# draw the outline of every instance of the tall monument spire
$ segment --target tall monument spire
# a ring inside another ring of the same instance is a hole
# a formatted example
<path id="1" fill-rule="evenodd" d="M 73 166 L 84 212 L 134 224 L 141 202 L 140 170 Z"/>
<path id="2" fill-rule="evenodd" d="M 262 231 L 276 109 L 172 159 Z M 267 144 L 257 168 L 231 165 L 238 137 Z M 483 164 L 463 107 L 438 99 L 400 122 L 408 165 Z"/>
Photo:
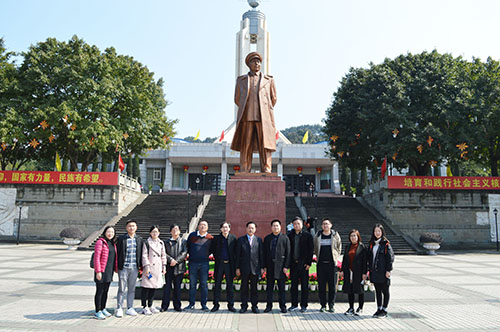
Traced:
<path id="1" fill-rule="evenodd" d="M 261 71 L 265 74 L 270 74 L 270 35 L 267 29 L 266 18 L 264 14 L 256 8 L 260 5 L 260 0 L 248 0 L 248 3 L 252 8 L 243 14 L 242 20 L 240 24 L 240 30 L 236 36 L 236 65 L 235 76 L 237 77 L 248 72 L 248 69 L 245 63 L 245 58 L 248 53 L 255 51 L 259 53 L 263 58 L 262 67 Z"/>

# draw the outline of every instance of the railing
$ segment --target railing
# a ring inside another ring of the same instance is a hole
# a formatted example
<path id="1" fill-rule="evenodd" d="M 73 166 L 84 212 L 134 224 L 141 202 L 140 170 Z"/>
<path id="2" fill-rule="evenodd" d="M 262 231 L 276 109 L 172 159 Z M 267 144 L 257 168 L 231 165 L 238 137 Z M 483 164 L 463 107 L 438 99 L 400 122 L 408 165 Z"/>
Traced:
<path id="1" fill-rule="evenodd" d="M 138 181 L 132 178 L 120 173 L 119 176 L 119 185 L 122 186 L 123 186 L 134 191 L 140 192 L 141 190 L 141 186 Z"/>
<path id="2" fill-rule="evenodd" d="M 385 179 L 380 181 L 372 183 L 367 185 L 364 190 L 363 193 L 366 194 L 372 193 L 380 191 L 381 188 L 387 188 L 387 180 Z"/>

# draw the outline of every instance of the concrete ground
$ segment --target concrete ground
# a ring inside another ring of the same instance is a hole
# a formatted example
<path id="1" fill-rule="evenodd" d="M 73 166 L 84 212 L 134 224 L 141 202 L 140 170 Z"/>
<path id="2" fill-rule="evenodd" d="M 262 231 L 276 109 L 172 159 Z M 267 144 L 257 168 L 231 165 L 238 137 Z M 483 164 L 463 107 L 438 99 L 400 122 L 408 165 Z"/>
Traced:
<path id="1" fill-rule="evenodd" d="M 319 304 L 311 304 L 308 312 L 278 313 L 277 305 L 271 314 L 233 314 L 224 309 L 214 314 L 200 311 L 176 313 L 171 311 L 150 316 L 125 317 L 120 319 L 113 317 L 100 321 L 93 319 L 93 297 L 95 289 L 92 271 L 88 265 L 91 252 L 66 250 L 64 246 L 27 244 L 18 246 L 11 244 L 0 244 L 0 331 L 28 331 L 32 332 L 53 331 L 190 331 L 328 331 L 333 330 L 428 331 L 485 331 L 500 330 L 500 256 L 494 252 L 472 253 L 441 253 L 436 256 L 397 256 L 391 289 L 390 317 L 382 320 L 370 317 L 376 309 L 374 303 L 366 303 L 365 314 L 360 317 L 349 317 L 342 314 L 349 306 L 345 303 L 336 303 L 336 314 L 318 312 Z M 115 281 L 111 286 L 108 303 L 109 309 L 115 306 L 117 285 Z M 141 304 L 136 300 L 136 309 Z M 220 307 L 227 308 L 225 302 Z"/>

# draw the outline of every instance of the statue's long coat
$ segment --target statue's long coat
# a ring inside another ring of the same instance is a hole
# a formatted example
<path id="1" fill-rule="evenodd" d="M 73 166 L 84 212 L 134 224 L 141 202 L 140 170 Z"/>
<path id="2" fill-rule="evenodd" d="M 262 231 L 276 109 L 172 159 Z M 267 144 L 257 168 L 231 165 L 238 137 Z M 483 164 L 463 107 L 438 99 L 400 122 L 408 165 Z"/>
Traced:
<path id="1" fill-rule="evenodd" d="M 275 84 L 272 76 L 260 73 L 261 79 L 259 86 L 258 97 L 259 102 L 263 134 L 263 140 L 264 148 L 272 151 L 276 151 L 276 128 L 274 118 L 273 108 L 277 101 Z M 235 102 L 238 107 L 236 129 L 231 146 L 231 150 L 240 151 L 242 145 L 246 142 L 242 142 L 241 127 L 242 120 L 248 98 L 249 84 L 249 75 L 247 74 L 238 77 L 236 82 L 235 97 Z M 257 140 L 253 142 L 253 151 L 258 152 Z"/>

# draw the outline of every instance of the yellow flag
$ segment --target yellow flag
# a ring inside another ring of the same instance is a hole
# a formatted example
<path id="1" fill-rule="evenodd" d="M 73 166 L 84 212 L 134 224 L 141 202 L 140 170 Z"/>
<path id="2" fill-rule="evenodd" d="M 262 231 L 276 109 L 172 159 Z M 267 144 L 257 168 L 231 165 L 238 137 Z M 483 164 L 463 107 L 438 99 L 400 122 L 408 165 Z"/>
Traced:
<path id="1" fill-rule="evenodd" d="M 303 137 L 302 142 L 304 145 L 308 140 L 308 136 L 309 136 L 308 134 L 308 130 L 307 130 Z"/>
<path id="2" fill-rule="evenodd" d="M 61 171 L 62 169 L 62 165 L 60 157 L 58 153 L 59 152 L 56 152 L 55 165 L 57 171 Z"/>
<path id="3" fill-rule="evenodd" d="M 199 129 L 194 139 L 194 141 L 198 140 L 200 135 L 200 131 Z"/>
<path id="4" fill-rule="evenodd" d="M 446 175 L 451 177 L 452 176 L 453 176 L 450 165 L 448 163 L 446 170 Z"/>

